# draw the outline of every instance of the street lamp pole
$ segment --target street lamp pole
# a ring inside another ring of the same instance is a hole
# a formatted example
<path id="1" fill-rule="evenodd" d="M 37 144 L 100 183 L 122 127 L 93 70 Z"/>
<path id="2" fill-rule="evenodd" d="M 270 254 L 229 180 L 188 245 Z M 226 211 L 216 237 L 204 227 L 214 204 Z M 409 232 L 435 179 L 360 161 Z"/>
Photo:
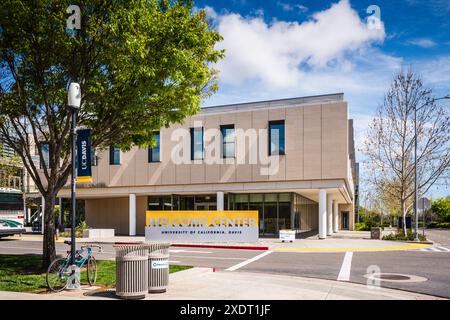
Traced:
<path id="1" fill-rule="evenodd" d="M 425 104 L 418 108 L 415 105 L 414 110 L 414 203 L 415 225 L 415 241 L 419 241 L 418 216 L 418 193 L 417 172 L 417 144 L 418 146 L 417 139 L 418 138 L 417 131 L 417 111 L 421 109 L 429 104 L 439 100 L 450 99 L 450 95 L 447 96 L 430 100 L 425 103 Z M 406 221 L 403 222 L 406 223 Z"/>
<path id="2" fill-rule="evenodd" d="M 77 289 L 77 284 L 80 282 L 75 279 L 76 275 L 75 256 L 75 252 L 76 248 L 75 243 L 76 215 L 76 190 L 75 192 L 76 184 L 76 136 L 77 114 L 80 107 L 81 99 L 81 94 L 80 85 L 77 83 L 71 83 L 69 87 L 68 96 L 68 104 L 71 114 L 71 128 L 70 132 L 71 142 L 71 160 L 72 164 L 71 185 L 72 218 L 71 235 L 71 254 L 70 263 L 72 267 L 72 282 L 71 286 L 69 285 L 71 289 Z"/>

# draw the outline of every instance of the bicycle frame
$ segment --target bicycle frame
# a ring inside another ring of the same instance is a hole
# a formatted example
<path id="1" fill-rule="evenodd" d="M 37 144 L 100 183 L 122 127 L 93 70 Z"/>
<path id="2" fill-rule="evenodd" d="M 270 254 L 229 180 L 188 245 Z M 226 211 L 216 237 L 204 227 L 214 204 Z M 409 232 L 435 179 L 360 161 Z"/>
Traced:
<path id="1" fill-rule="evenodd" d="M 80 248 L 82 249 L 77 249 L 75 252 L 75 265 L 79 267 L 81 269 L 85 264 L 88 259 L 92 256 L 93 256 L 91 247 L 84 246 Z M 65 262 L 63 266 L 63 269 L 67 269 L 70 265 L 71 256 L 71 252 L 69 250 L 65 258 Z"/>

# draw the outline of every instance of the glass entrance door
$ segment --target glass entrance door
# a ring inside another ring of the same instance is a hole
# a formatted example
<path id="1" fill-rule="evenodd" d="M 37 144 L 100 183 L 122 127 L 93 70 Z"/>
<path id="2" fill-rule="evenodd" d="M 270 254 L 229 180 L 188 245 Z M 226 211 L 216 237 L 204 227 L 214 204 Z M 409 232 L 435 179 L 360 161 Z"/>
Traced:
<path id="1" fill-rule="evenodd" d="M 342 230 L 348 230 L 349 228 L 349 212 L 342 212 L 342 221 L 341 219 L 342 223 L 341 224 Z"/>

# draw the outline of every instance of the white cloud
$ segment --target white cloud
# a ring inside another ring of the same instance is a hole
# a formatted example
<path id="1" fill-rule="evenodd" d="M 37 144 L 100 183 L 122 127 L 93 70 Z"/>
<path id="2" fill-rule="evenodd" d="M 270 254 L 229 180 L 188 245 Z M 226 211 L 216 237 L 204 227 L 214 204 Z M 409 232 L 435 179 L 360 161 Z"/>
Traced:
<path id="1" fill-rule="evenodd" d="M 284 11 L 288 12 L 296 10 L 300 13 L 303 13 L 308 11 L 308 9 L 306 6 L 299 4 L 294 4 L 278 1 L 277 4 L 278 7 L 279 5 L 282 9 Z"/>
<path id="2" fill-rule="evenodd" d="M 326 10 L 313 14 L 311 20 L 302 23 L 296 22 L 274 21 L 270 24 L 265 22 L 262 17 L 249 17 L 245 18 L 235 13 L 228 13 L 216 15 L 216 28 L 225 39 L 217 46 L 226 50 L 226 58 L 218 63 L 217 67 L 221 72 L 219 77 L 222 83 L 237 85 L 247 81 L 257 81 L 267 88 L 294 88 L 305 79 L 305 75 L 313 70 L 323 70 L 332 66 L 347 70 L 351 69 L 352 65 L 345 55 L 366 51 L 372 44 L 383 41 L 385 37 L 384 26 L 377 30 L 369 29 L 352 8 L 347 0 L 342 0 Z"/>
<path id="3" fill-rule="evenodd" d="M 214 9 L 215 8 L 213 8 L 209 6 L 206 6 L 202 9 L 205 10 L 206 14 L 207 17 L 215 20 L 216 19 L 218 18 L 218 15 Z"/>
<path id="4" fill-rule="evenodd" d="M 433 40 L 425 38 L 420 38 L 418 39 L 412 39 L 407 42 L 409 44 L 417 46 L 424 48 L 428 48 L 435 47 L 437 44 Z"/>

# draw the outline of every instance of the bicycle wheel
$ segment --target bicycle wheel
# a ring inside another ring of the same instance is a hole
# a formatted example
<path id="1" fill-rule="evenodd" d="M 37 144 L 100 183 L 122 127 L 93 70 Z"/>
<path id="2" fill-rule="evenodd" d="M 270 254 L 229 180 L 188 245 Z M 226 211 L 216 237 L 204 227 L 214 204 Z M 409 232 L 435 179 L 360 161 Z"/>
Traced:
<path id="1" fill-rule="evenodd" d="M 90 256 L 87 262 L 87 276 L 89 284 L 89 285 L 93 286 L 95 284 L 97 276 L 97 267 L 95 258 L 92 256 Z"/>
<path id="2" fill-rule="evenodd" d="M 50 265 L 47 271 L 46 276 L 46 281 L 49 288 L 54 292 L 59 292 L 65 289 L 67 285 L 70 275 L 70 273 L 67 268 L 68 264 L 66 258 L 60 258 L 53 261 Z"/>

